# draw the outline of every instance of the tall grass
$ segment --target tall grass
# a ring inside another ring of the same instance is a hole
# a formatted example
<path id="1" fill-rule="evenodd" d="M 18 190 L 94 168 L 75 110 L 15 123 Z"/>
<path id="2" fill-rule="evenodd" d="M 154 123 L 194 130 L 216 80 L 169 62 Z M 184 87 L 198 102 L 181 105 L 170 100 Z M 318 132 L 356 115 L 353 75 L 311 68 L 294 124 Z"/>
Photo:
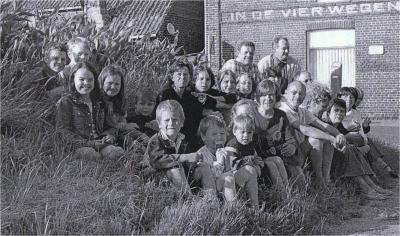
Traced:
<path id="1" fill-rule="evenodd" d="M 43 49 L 49 42 L 65 42 L 75 35 L 87 37 L 94 43 L 95 55 L 92 60 L 100 67 L 113 62 L 126 68 L 128 102 L 132 100 L 135 91 L 144 85 L 157 89 L 165 82 L 169 65 L 173 62 L 179 49 L 176 38 L 173 42 L 153 40 L 146 36 L 139 40 L 131 41 L 128 35 L 134 30 L 117 23 L 98 30 L 81 15 L 67 20 L 56 12 L 46 16 L 41 16 L 35 27 L 27 26 L 27 19 L 31 14 L 3 5 L 1 17 L 1 96 L 1 234 L 8 234 L 166 234 L 302 234 L 323 232 L 324 223 L 338 218 L 345 213 L 346 203 L 339 191 L 321 194 L 315 193 L 308 189 L 300 191 L 291 188 L 287 198 L 281 198 L 279 193 L 272 189 L 263 186 L 260 191 L 260 198 L 264 205 L 263 210 L 255 210 L 248 208 L 246 203 L 240 200 L 231 205 L 225 205 L 218 200 L 209 196 L 183 196 L 173 190 L 164 179 L 147 180 L 138 165 L 143 159 L 143 146 L 137 145 L 134 149 L 130 150 L 117 162 L 80 160 L 74 158 L 71 154 L 74 148 L 73 142 L 56 132 L 52 126 L 43 119 L 53 101 L 35 99 L 36 88 L 23 89 L 19 86 L 23 77 L 43 58 Z"/>

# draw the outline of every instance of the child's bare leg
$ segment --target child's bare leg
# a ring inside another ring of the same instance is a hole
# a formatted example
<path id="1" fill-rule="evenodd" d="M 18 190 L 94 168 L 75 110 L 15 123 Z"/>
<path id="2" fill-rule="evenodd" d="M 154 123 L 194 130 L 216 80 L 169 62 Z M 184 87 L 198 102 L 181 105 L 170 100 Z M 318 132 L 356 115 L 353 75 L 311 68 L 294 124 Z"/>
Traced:
<path id="1" fill-rule="evenodd" d="M 302 169 L 300 166 L 288 165 L 287 168 L 291 175 L 291 179 L 293 180 L 294 184 L 294 186 L 296 186 L 299 188 L 303 189 L 306 185 L 306 179 Z"/>
<path id="2" fill-rule="evenodd" d="M 90 147 L 79 147 L 75 152 L 75 157 L 78 159 L 93 160 L 100 160 L 101 158 L 101 157 L 100 153 L 95 150 L 94 148 Z"/>
<path id="3" fill-rule="evenodd" d="M 168 179 L 171 181 L 174 186 L 180 189 L 180 191 L 186 192 L 190 192 L 190 188 L 188 184 L 184 173 L 183 168 L 174 168 L 167 170 L 166 174 Z"/>
<path id="4" fill-rule="evenodd" d="M 282 181 L 285 187 L 286 186 L 289 184 L 288 179 L 288 177 L 287 172 L 282 159 L 280 157 L 276 156 L 273 157 L 271 157 L 273 162 L 274 162 L 276 166 L 281 177 Z"/>
<path id="5" fill-rule="evenodd" d="M 269 160 L 273 157 L 269 157 L 268 159 L 264 160 L 264 162 L 267 167 L 269 171 L 271 180 L 274 186 L 275 186 L 281 191 L 285 189 L 285 187 L 282 179 L 278 169 L 276 165 L 273 161 L 274 160 Z"/>
<path id="6" fill-rule="evenodd" d="M 367 183 L 363 177 L 364 176 L 359 176 L 352 178 L 354 179 L 357 184 L 358 182 L 359 187 L 361 188 L 361 192 L 367 194 L 372 193 L 376 191 L 370 186 Z"/>
<path id="7" fill-rule="evenodd" d="M 332 145 L 330 143 L 326 142 L 324 142 L 323 147 L 323 157 L 322 170 L 325 183 L 330 183 L 330 173 L 333 156 L 334 149 Z"/>
<path id="8" fill-rule="evenodd" d="M 100 152 L 101 156 L 106 160 L 114 160 L 120 157 L 124 154 L 124 152 L 123 148 L 112 145 L 109 145 L 100 150 Z"/>
<path id="9" fill-rule="evenodd" d="M 258 193 L 257 173 L 254 167 L 247 165 L 238 170 L 235 174 L 235 180 L 237 184 L 241 187 L 244 187 L 248 195 L 253 206 L 258 209 L 259 206 Z"/>
<path id="10" fill-rule="evenodd" d="M 316 183 L 318 187 L 320 187 L 324 188 L 325 184 L 322 172 L 323 149 L 323 142 L 320 140 L 309 137 L 308 140 L 312 147 L 310 154 L 311 163 L 316 176 Z"/>
<path id="11" fill-rule="evenodd" d="M 211 190 L 212 194 L 216 194 L 216 185 L 214 176 L 208 164 L 201 164 L 197 166 L 195 170 L 194 177 L 196 180 L 200 180 L 203 188 L 205 190 Z"/>
<path id="12" fill-rule="evenodd" d="M 385 194 L 389 194 L 389 195 L 393 193 L 392 191 L 385 189 L 384 189 L 378 185 L 373 182 L 371 178 L 367 175 L 365 175 L 364 178 L 365 181 L 368 185 L 379 193 Z"/>
<path id="13" fill-rule="evenodd" d="M 236 198 L 236 194 L 235 179 L 233 175 L 231 174 L 225 174 L 225 173 L 218 177 L 217 182 L 217 187 L 218 191 L 222 191 L 227 202 L 233 202 Z"/>

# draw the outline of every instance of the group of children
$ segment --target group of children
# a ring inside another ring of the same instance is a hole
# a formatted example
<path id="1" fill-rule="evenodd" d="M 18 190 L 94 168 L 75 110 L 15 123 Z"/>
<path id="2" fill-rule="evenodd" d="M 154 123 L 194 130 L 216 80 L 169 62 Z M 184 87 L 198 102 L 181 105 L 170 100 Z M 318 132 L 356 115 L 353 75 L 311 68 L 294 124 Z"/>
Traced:
<path id="1" fill-rule="evenodd" d="M 355 88 L 342 88 L 337 98 L 332 99 L 328 90 L 312 80 L 309 72 L 302 72 L 283 90 L 281 85 L 283 78 L 272 68 L 256 79 L 254 75 L 246 73 L 236 74 L 228 69 L 221 70 L 217 78 L 207 66 L 199 65 L 193 69 L 190 63 L 178 60 L 170 67 L 167 86 L 158 93 L 153 89 L 145 88 L 136 92 L 133 110 L 127 108 L 125 93 L 125 78 L 123 69 L 114 65 L 107 66 L 100 71 L 90 64 L 91 52 L 89 42 L 85 38 L 77 37 L 69 41 L 67 51 L 59 46 L 51 46 L 46 54 L 46 71 L 52 71 L 41 84 L 49 97 L 57 99 L 56 128 L 62 130 L 78 145 L 75 156 L 85 159 L 117 159 L 140 140 L 147 146 L 145 155 L 151 168 L 169 179 L 173 186 L 188 191 L 196 187 L 223 197 L 228 202 L 236 200 L 238 190 L 243 189 L 254 208 L 259 206 L 258 186 L 259 180 L 267 180 L 284 195 L 291 178 L 298 187 L 305 185 L 305 170 L 310 168 L 317 188 L 325 189 L 329 187 L 333 178 L 348 177 L 355 179 L 366 197 L 372 199 L 383 199 L 392 192 L 376 185 L 370 177 L 375 174 L 369 165 L 374 161 L 393 177 L 398 177 L 383 160 L 378 148 L 365 135 L 369 130 L 369 119 L 362 119 L 356 107 L 362 99 L 362 91 Z M 70 62 L 65 66 L 67 55 Z"/>

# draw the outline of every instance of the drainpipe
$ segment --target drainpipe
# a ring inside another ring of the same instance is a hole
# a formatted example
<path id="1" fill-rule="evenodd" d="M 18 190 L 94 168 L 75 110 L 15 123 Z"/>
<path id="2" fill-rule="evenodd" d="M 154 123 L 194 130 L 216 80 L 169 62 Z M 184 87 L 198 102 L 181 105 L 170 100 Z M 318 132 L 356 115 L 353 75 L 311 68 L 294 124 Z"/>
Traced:
<path id="1" fill-rule="evenodd" d="M 222 19 L 221 4 L 221 0 L 218 0 L 218 46 L 219 44 L 218 51 L 218 71 L 222 66 L 222 32 L 221 26 L 222 24 Z"/>

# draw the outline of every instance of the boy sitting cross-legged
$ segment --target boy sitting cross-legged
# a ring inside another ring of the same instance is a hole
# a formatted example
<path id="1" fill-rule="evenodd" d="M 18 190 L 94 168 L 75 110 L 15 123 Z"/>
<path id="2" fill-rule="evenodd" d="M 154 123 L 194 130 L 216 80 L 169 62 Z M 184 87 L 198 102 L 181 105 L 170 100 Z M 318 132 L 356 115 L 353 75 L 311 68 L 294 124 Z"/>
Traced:
<path id="1" fill-rule="evenodd" d="M 233 117 L 233 130 L 234 138 L 227 143 L 225 150 L 226 151 L 231 163 L 231 167 L 233 170 L 236 184 L 245 189 L 249 197 L 252 204 L 257 209 L 259 205 L 258 194 L 258 187 L 257 178 L 261 173 L 261 168 L 265 165 L 261 158 L 257 155 L 253 141 L 253 135 L 255 130 L 255 126 L 253 118 L 244 114 Z"/>
<path id="2" fill-rule="evenodd" d="M 186 153 L 187 143 L 184 135 L 180 131 L 183 126 L 185 118 L 182 106 L 176 100 L 165 100 L 159 104 L 156 110 L 156 118 L 160 131 L 151 137 L 147 146 L 146 155 L 149 159 L 150 165 L 157 171 L 164 173 L 173 185 L 187 191 L 189 186 L 186 179 L 185 170 L 192 169 L 190 178 L 201 182 L 203 189 L 211 190 L 211 192 L 215 192 L 215 182 L 209 166 L 204 163 L 199 163 L 202 159 L 200 154 L 196 153 Z"/>

